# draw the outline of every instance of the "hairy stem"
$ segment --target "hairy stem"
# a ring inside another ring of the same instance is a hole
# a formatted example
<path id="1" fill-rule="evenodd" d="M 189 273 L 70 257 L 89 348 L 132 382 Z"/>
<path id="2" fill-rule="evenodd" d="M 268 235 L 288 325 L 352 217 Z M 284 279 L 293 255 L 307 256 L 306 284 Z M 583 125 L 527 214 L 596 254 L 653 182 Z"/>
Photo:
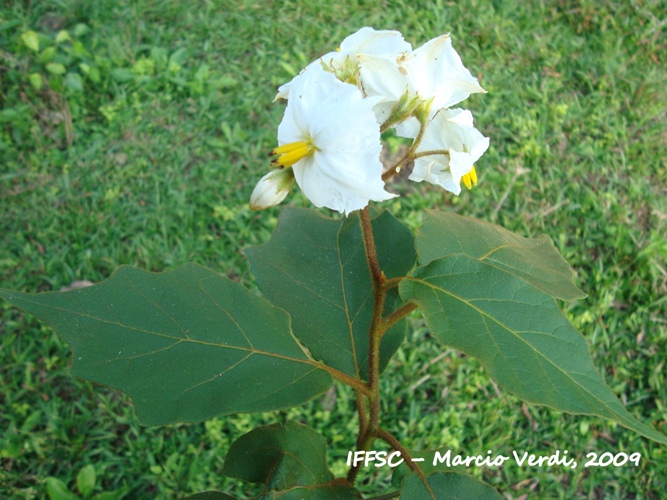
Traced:
<path id="1" fill-rule="evenodd" d="M 448 150 L 427 150 L 429 151 L 424 151 L 417 153 L 413 154 L 413 159 L 434 155 L 442 155 L 449 156 L 449 153 L 450 154 Z"/>
<path id="2" fill-rule="evenodd" d="M 419 157 L 426 156 L 426 152 L 416 153 L 416 150 L 421 143 L 426 129 L 426 123 L 422 123 L 418 134 L 405 156 L 388 170 L 382 174 L 382 180 L 386 181 L 394 176 L 398 174 L 400 168 L 409 162 Z M 428 154 L 435 154 L 437 153 L 429 150 Z"/>
<path id="3" fill-rule="evenodd" d="M 386 290 L 384 285 L 386 278 L 380 267 L 374 240 L 370 215 L 368 206 L 360 212 L 360 222 L 365 252 L 371 276 L 374 293 L 374 306 L 371 324 L 369 331 L 368 374 L 368 382 L 365 387 L 366 391 L 357 391 L 357 399 L 359 415 L 360 431 L 357 443 L 357 451 L 368 451 L 375 437 L 375 431 L 379 425 L 380 402 L 379 395 L 379 382 L 380 344 L 383 323 L 382 314 L 386 297 Z M 350 484 L 354 484 L 360 468 L 359 464 L 350 469 L 347 478 Z M 361 405 L 359 401 L 363 399 L 362 393 L 368 397 L 369 407 L 369 417 L 366 419 L 366 407 L 365 400 Z"/>
<path id="4" fill-rule="evenodd" d="M 404 318 L 413 311 L 417 308 L 417 305 L 412 303 L 407 303 L 401 307 L 384 318 L 381 327 L 381 335 L 383 335 L 395 324 Z"/>
<path id="5" fill-rule="evenodd" d="M 357 442 L 358 448 L 362 443 L 362 437 L 366 435 L 368 427 L 368 410 L 365 397 L 359 391 L 355 391 L 356 397 L 357 408 L 359 421 L 359 427 L 360 431 Z"/>
<path id="6" fill-rule="evenodd" d="M 365 249 L 374 289 L 374 309 L 369 334 L 369 365 L 368 386 L 371 393 L 369 397 L 370 411 L 369 431 L 373 433 L 379 424 L 380 401 L 379 396 L 379 374 L 381 329 L 382 323 L 382 314 L 386 297 L 386 291 L 383 286 L 386 278 L 380 268 L 373 236 L 370 215 L 367 207 L 361 211 L 361 225 Z"/>
<path id="7" fill-rule="evenodd" d="M 365 432 L 361 433 L 357 441 L 357 451 L 368 451 L 375 437 L 369 431 L 367 427 Z M 347 480 L 350 485 L 354 485 L 357 476 L 363 463 L 363 460 L 357 464 L 352 466 L 349 471 L 347 476 Z"/>
<path id="8" fill-rule="evenodd" d="M 367 500 L 389 500 L 394 498 L 398 498 L 400 496 L 400 492 L 398 491 L 397 491 L 385 494 L 375 497 L 373 497 Z"/>
<path id="9" fill-rule="evenodd" d="M 336 369 L 330 367 L 321 363 L 313 362 L 312 365 L 325 370 L 334 378 L 339 381 L 353 388 L 356 392 L 360 392 L 367 396 L 371 395 L 369 388 L 360 380 L 356 378 L 350 376 Z"/>
<path id="10" fill-rule="evenodd" d="M 426 477 L 423 472 L 417 464 L 413 462 L 412 457 L 405 447 L 392 435 L 384 429 L 378 428 L 375 432 L 376 437 L 385 441 L 394 449 L 400 452 L 402 457 L 405 461 L 406 465 L 416 474 L 420 477 L 431 496 L 434 500 L 437 499 L 429 484 Z"/>

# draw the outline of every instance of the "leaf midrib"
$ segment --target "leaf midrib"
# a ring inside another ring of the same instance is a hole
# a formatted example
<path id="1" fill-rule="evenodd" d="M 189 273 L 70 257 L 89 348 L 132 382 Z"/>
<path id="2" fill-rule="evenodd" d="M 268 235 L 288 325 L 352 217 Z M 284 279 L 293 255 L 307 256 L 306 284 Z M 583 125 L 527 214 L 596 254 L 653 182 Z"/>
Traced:
<path id="1" fill-rule="evenodd" d="M 248 352 L 252 354 L 256 354 L 268 356 L 309 365 L 324 369 L 324 367 L 314 360 L 294 358 L 286 355 L 264 351 L 252 347 L 237 346 L 205 341 L 189 337 L 181 338 L 170 335 L 123 324 L 69 309 L 33 301 L 22 297 L 22 301 L 42 307 L 48 308 L 62 312 L 84 317 L 102 323 L 126 329 L 177 341 L 170 348 L 180 343 L 190 343 L 212 347 L 225 348 Z M 156 353 L 158 351 L 153 351 L 145 354 L 148 355 Z"/>
<path id="2" fill-rule="evenodd" d="M 545 356 L 532 345 L 515 332 L 500 321 L 476 306 L 466 299 L 454 293 L 432 284 L 427 281 L 413 277 L 408 277 L 405 279 L 416 282 L 443 293 L 453 298 L 462 302 L 478 312 L 483 317 L 489 319 L 497 324 L 513 335 L 537 354 L 539 358 L 543 358 L 547 362 L 572 381 L 573 384 L 580 388 L 586 393 L 591 395 L 594 400 L 608 407 L 606 402 L 592 393 L 584 386 L 575 381 L 569 374 L 553 363 L 550 359 Z M 627 421 L 626 418 L 619 414 L 613 409 L 609 408 L 610 411 Z M 436 275 L 431 278 L 444 278 L 450 275 Z M 489 337 L 493 339 L 493 336 L 487 326 Z M 536 404 L 542 404 L 544 403 L 534 402 Z"/>

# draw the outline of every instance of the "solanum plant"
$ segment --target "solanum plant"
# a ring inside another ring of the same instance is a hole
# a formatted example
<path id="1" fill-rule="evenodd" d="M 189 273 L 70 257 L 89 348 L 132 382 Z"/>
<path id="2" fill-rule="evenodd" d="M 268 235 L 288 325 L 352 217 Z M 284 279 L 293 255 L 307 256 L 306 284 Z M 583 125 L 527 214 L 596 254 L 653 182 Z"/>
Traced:
<path id="1" fill-rule="evenodd" d="M 394 492 L 384 492 L 382 498 L 435 498 L 500 497 L 494 490 L 475 479 L 444 469 L 426 474 L 406 449 L 382 424 L 379 376 L 405 340 L 405 317 L 418 310 L 435 339 L 478 359 L 501 386 L 528 402 L 614 420 L 648 438 L 667 444 L 663 435 L 638 421 L 625 409 L 595 369 L 586 342 L 561 313 L 554 299 L 571 300 L 585 296 L 573 283 L 573 273 L 548 238 L 527 239 L 489 223 L 446 212 L 431 211 L 416 235 L 388 212 L 368 205 L 395 197 L 387 183 L 405 164 L 415 162 L 409 180 L 430 182 L 458 195 L 463 184 L 469 189 L 478 183 L 475 165 L 490 143 L 474 126 L 471 112 L 452 107 L 483 88 L 463 65 L 448 35 L 439 36 L 414 51 L 398 32 L 364 28 L 343 41 L 338 50 L 321 57 L 280 88 L 276 99 L 287 99 L 284 117 L 278 129 L 278 145 L 270 152 L 272 170 L 261 179 L 250 197 L 252 209 L 266 209 L 284 201 L 295 181 L 313 205 L 344 213 L 344 219 L 328 218 L 311 209 L 284 208 L 270 242 L 245 250 L 263 297 L 210 270 L 192 263 L 157 275 L 127 266 L 95 286 L 70 292 L 33 294 L 0 289 L 0 296 L 51 325 L 73 349 L 72 375 L 114 387 L 130 395 L 145 426 L 197 421 L 238 412 L 261 412 L 298 406 L 326 391 L 336 381 L 352 388 L 356 395 L 359 430 L 352 456 L 372 451 L 377 440 L 385 441 L 405 464 L 393 473 Z M 257 428 L 235 441 L 225 458 L 225 475 L 265 485 L 262 498 L 361 498 L 355 486 L 363 461 L 352 461 L 346 477 L 335 478 L 326 464 L 326 441 L 311 428 L 291 421 Z M 402 158 L 386 170 L 380 162 L 381 133 L 391 128 L 412 142 Z M 208 492 L 205 498 L 232 498 L 225 494 Z"/>

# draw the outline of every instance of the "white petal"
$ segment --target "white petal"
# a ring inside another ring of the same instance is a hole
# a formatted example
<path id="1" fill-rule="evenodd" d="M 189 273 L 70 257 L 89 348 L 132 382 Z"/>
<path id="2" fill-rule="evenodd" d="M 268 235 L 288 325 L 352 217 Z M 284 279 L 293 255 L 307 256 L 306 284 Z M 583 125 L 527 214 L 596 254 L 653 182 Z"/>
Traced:
<path id="1" fill-rule="evenodd" d="M 407 64 L 411 84 L 424 99 L 434 97 L 433 109 L 447 108 L 467 98 L 472 93 L 485 92 L 478 82 L 464 66 L 459 55 L 453 48 L 449 35 L 443 35 L 428 42 L 413 52 L 413 56 Z"/>
<path id="2" fill-rule="evenodd" d="M 278 129 L 279 145 L 300 141 L 310 141 L 316 148 L 315 152 L 295 163 L 292 168 L 297 182 L 308 198 L 318 207 L 324 206 L 348 214 L 367 205 L 370 200 L 381 201 L 397 196 L 385 191 L 382 179 L 382 165 L 379 159 L 381 148 L 379 127 L 372 108 L 378 103 L 378 98 L 365 98 L 356 86 L 339 81 L 333 74 L 325 71 L 319 66 L 308 67 L 293 83 L 285 115 Z"/>
<path id="3" fill-rule="evenodd" d="M 399 123 L 395 126 L 396 134 L 401 137 L 412 139 L 416 138 L 420 130 L 421 126 L 419 120 L 413 117 L 411 117 L 403 122 Z"/>
<path id="4" fill-rule="evenodd" d="M 405 41 L 400 32 L 387 30 L 377 31 L 369 27 L 364 27 L 346 38 L 341 44 L 339 50 L 330 52 L 308 65 L 323 65 L 333 71 L 342 67 L 347 59 L 351 58 L 356 65 L 358 54 L 387 55 L 411 51 L 411 45 Z M 287 99 L 294 79 L 278 88 L 278 93 L 274 100 Z"/>
<path id="5" fill-rule="evenodd" d="M 340 45 L 340 52 L 349 55 L 364 54 L 387 55 L 402 52 L 411 51 L 411 45 L 405 41 L 401 33 L 397 31 L 382 30 L 377 31 L 369 27 L 364 27 L 355 33 L 347 37 Z"/>
<path id="6" fill-rule="evenodd" d="M 469 110 L 453 109 L 439 111 L 428 125 L 421 143 L 416 152 L 435 150 L 444 150 L 449 152 L 449 156 L 443 155 L 433 155 L 416 159 L 413 171 L 409 178 L 418 182 L 424 180 L 431 183 L 440 185 L 446 189 L 456 194 L 460 194 L 460 184 L 462 176 L 468 173 L 477 161 L 488 148 L 489 140 L 473 127 L 473 118 Z"/>
<path id="7" fill-rule="evenodd" d="M 366 95 L 371 96 L 380 96 L 386 101 L 397 101 L 408 89 L 407 71 L 404 67 L 404 60 L 405 56 L 402 54 L 390 56 L 385 56 L 367 55 L 363 54 L 358 57 L 359 60 L 361 84 Z"/>

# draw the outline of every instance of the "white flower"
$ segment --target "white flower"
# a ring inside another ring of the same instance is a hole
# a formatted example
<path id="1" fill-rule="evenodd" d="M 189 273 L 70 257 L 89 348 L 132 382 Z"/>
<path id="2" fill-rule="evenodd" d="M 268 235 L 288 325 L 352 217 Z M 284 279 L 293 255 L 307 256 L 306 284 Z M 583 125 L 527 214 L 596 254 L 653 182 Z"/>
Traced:
<path id="1" fill-rule="evenodd" d="M 360 66 L 360 75 L 364 92 L 369 96 L 380 96 L 383 100 L 375 109 L 379 121 L 383 122 L 389 115 L 392 108 L 406 92 L 411 96 L 416 95 L 425 101 L 432 99 L 431 109 L 433 114 L 441 109 L 450 107 L 467 98 L 472 93 L 485 92 L 478 82 L 464 66 L 458 54 L 453 48 L 449 35 L 443 35 L 428 42 L 410 54 L 402 54 L 395 56 L 373 55 L 363 54 L 359 56 Z M 397 128 L 399 135 L 415 138 L 419 129 L 418 121 L 413 118 L 403 129 Z"/>
<path id="2" fill-rule="evenodd" d="M 279 156 L 271 163 L 280 167 L 292 167 L 297 182 L 307 197 L 318 207 L 326 207 L 346 214 L 365 207 L 370 200 L 381 201 L 397 196 L 385 191 L 382 179 L 382 165 L 379 159 L 381 148 L 379 125 L 376 121 L 373 106 L 378 102 L 377 98 L 365 98 L 356 86 L 339 81 L 333 74 L 325 71 L 318 65 L 311 65 L 293 81 L 285 114 L 278 130 L 278 141 L 280 146 L 271 153 Z"/>
<path id="3" fill-rule="evenodd" d="M 484 137 L 473 125 L 473 118 L 470 111 L 460 109 L 440 110 L 428 125 L 424 134 L 423 139 L 416 152 L 437 151 L 442 153 L 419 157 L 415 161 L 415 165 L 409 179 L 419 182 L 424 181 L 439 185 L 451 192 L 458 195 L 461 190 L 460 184 L 462 180 L 469 189 L 478 182 L 474 164 L 489 147 L 489 138 Z"/>
<path id="4" fill-rule="evenodd" d="M 251 210 L 260 210 L 272 207 L 282 202 L 289 192 L 294 180 L 294 175 L 291 169 L 281 169 L 272 171 L 262 177 L 251 194 L 250 203 Z"/>
<path id="5" fill-rule="evenodd" d="M 356 83 L 358 68 L 358 54 L 371 54 L 381 56 L 386 56 L 411 51 L 411 45 L 404 40 L 400 32 L 385 30 L 378 31 L 369 27 L 365 27 L 344 39 L 337 51 L 329 52 L 308 66 L 321 65 L 326 69 L 337 75 L 341 80 Z M 287 99 L 294 80 L 280 86 L 275 100 L 283 98 Z"/>

